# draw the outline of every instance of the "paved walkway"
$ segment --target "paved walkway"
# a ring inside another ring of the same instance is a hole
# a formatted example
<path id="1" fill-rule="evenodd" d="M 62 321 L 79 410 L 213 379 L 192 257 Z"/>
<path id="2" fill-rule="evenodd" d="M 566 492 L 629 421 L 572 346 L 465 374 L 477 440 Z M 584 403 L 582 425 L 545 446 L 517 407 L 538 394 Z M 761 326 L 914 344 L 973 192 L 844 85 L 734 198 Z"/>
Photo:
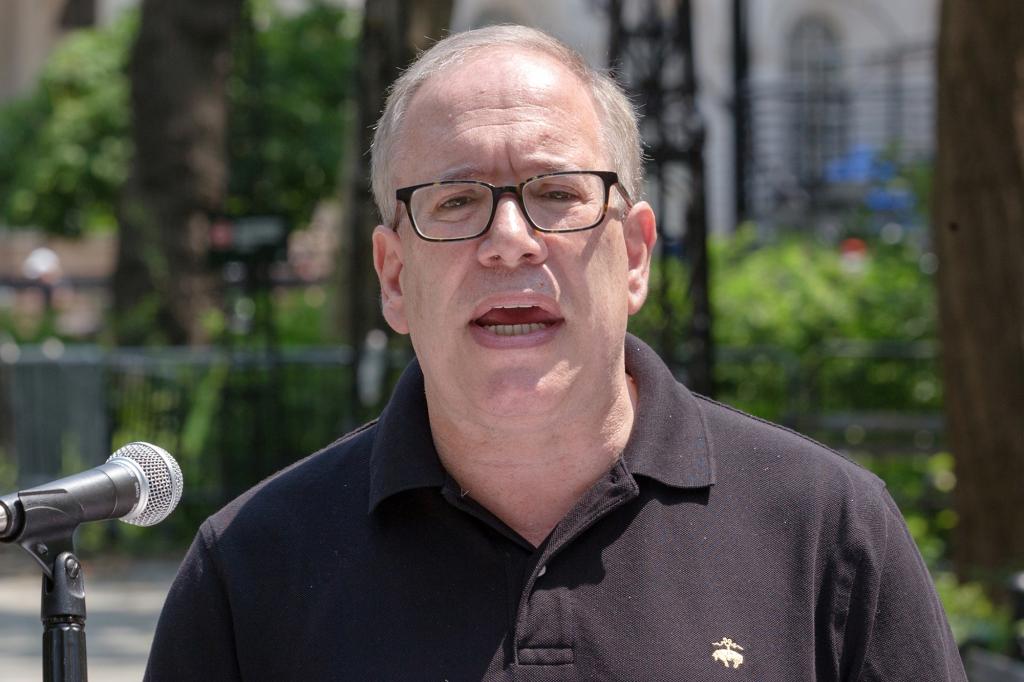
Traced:
<path id="1" fill-rule="evenodd" d="M 142 677 L 157 618 L 167 590 L 177 568 L 177 559 L 158 561 L 84 562 L 87 613 L 86 630 L 89 678 L 98 682 L 138 682 Z M 42 678 L 40 603 L 41 575 L 29 557 L 16 547 L 0 544 L 0 679 L 4 682 L 37 682 Z"/>

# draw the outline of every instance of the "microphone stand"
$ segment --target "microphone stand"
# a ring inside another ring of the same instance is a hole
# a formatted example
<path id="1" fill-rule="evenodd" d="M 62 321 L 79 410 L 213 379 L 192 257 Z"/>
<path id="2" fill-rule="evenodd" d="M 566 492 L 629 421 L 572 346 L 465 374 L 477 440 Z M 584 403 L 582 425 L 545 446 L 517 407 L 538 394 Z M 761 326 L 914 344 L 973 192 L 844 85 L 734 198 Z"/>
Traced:
<path id="1" fill-rule="evenodd" d="M 85 630 L 86 609 L 85 602 L 84 578 L 80 564 L 73 552 L 64 551 L 58 555 L 52 569 L 54 580 L 42 576 L 41 617 L 43 628 L 43 682 L 86 682 L 88 678 Z"/>
<path id="2" fill-rule="evenodd" d="M 166 451 L 147 443 L 135 442 L 121 448 L 99 467 L 46 484 L 0 497 L 0 542 L 17 542 L 42 568 L 41 620 L 43 625 L 43 682 L 87 682 L 85 627 L 86 612 L 84 578 L 74 545 L 74 534 L 80 524 L 90 520 L 117 518 L 142 526 L 152 525 L 166 517 L 180 499 L 183 483 L 179 466 Z"/>
<path id="3" fill-rule="evenodd" d="M 59 489 L 23 491 L 18 496 L 27 528 L 46 528 L 45 532 L 21 535 L 16 542 L 43 568 L 41 595 L 41 618 L 43 626 L 43 682 L 88 682 L 85 630 L 86 611 L 84 577 L 81 565 L 75 553 L 73 535 L 81 520 L 81 508 Z"/>

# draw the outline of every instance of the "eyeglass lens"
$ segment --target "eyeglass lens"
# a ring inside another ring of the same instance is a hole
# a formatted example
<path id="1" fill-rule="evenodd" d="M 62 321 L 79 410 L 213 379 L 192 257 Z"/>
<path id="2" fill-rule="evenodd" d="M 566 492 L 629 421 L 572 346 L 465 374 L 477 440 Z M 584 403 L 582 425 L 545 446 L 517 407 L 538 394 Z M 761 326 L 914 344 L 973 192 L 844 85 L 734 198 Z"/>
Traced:
<path id="1" fill-rule="evenodd" d="M 600 176 L 587 173 L 574 173 L 544 176 L 531 180 L 522 187 L 523 203 L 529 218 L 537 228 L 552 231 L 574 230 L 594 225 L 601 217 L 605 199 L 605 184 Z M 410 198 L 410 206 L 413 219 L 420 232 L 430 238 L 450 239 L 476 235 L 483 231 L 490 221 L 495 204 L 490 186 L 475 182 L 447 182 L 417 189 Z"/>

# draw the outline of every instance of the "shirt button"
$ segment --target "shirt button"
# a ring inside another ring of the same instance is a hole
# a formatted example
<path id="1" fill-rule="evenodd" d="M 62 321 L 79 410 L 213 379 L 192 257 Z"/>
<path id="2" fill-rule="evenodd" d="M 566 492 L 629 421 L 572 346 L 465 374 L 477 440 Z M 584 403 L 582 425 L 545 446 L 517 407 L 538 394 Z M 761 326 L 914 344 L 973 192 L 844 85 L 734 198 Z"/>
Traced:
<path id="1" fill-rule="evenodd" d="M 544 576 L 547 569 L 545 564 L 543 567 L 542 565 L 539 571 L 538 570 L 537 576 L 538 578 Z"/>

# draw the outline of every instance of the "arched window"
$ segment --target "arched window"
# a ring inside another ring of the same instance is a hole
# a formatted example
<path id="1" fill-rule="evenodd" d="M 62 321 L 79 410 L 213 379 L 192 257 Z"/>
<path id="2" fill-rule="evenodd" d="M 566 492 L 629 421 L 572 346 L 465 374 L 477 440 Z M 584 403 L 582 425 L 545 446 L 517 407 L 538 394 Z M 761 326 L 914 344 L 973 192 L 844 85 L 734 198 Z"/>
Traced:
<path id="1" fill-rule="evenodd" d="M 810 190 L 821 184 L 827 162 L 843 154 L 847 146 L 848 109 L 847 96 L 842 80 L 842 57 L 839 36 L 827 20 L 817 16 L 807 16 L 798 21 L 789 35 L 787 66 L 790 84 L 791 103 L 790 116 L 790 144 L 792 167 L 799 184 Z"/>

